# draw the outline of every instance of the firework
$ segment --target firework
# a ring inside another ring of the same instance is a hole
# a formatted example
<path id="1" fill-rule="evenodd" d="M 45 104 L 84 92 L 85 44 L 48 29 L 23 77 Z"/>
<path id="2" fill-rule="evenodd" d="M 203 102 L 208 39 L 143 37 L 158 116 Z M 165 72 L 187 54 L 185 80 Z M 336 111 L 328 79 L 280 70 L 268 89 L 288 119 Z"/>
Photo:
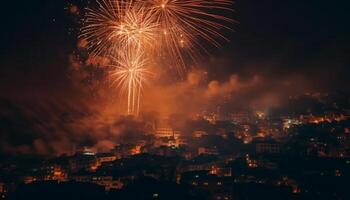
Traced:
<path id="1" fill-rule="evenodd" d="M 88 50 L 92 56 L 112 57 L 114 64 L 112 64 L 113 72 L 111 73 L 112 85 L 116 85 L 122 91 L 127 93 L 128 110 L 128 114 L 134 114 L 139 112 L 141 91 L 149 73 L 146 63 L 151 59 L 156 62 L 165 63 L 170 66 L 175 67 L 180 75 L 184 75 L 186 71 L 186 64 L 189 59 L 195 63 L 201 52 L 207 52 L 204 44 L 207 43 L 216 47 L 220 46 L 219 38 L 227 40 L 222 33 L 222 29 L 230 29 L 225 24 L 234 22 L 223 14 L 231 11 L 232 0 L 97 0 L 97 6 L 93 8 L 87 8 L 80 36 L 80 38 L 88 42 Z"/>
<path id="2" fill-rule="evenodd" d="M 96 9 L 87 8 L 84 22 L 80 37 L 88 41 L 88 47 L 93 55 L 105 54 L 112 54 L 117 51 L 125 45 L 136 44 L 145 48 L 152 47 L 159 50 L 158 57 L 165 58 L 167 64 L 172 63 L 177 68 L 179 73 L 182 75 L 186 68 L 185 58 L 188 57 L 196 62 L 199 52 L 207 52 L 203 41 L 216 47 L 220 47 L 219 39 L 228 40 L 222 33 L 224 29 L 230 29 L 228 25 L 234 22 L 231 18 L 224 16 L 232 11 L 232 0 L 133 0 L 98 0 Z"/>
<path id="3" fill-rule="evenodd" d="M 125 11 L 131 8 L 131 1 L 127 1 L 121 0 L 122 1 L 108 0 L 97 0 L 97 6 L 92 8 L 88 7 L 85 11 L 86 13 L 84 19 L 82 28 L 79 37 L 82 39 L 87 41 L 88 45 L 88 49 L 92 56 L 105 56 L 117 50 L 119 41 L 116 35 L 116 27 L 120 26 L 121 21 L 124 15 L 125 15 Z"/>
<path id="4" fill-rule="evenodd" d="M 155 21 L 159 24 L 160 28 L 159 32 L 161 36 L 162 53 L 166 52 L 170 56 L 166 57 L 167 61 L 170 58 L 180 74 L 184 74 L 186 67 L 185 57 L 188 57 L 196 62 L 199 56 L 199 52 L 203 52 L 207 53 L 206 49 L 203 44 L 203 41 L 216 47 L 220 47 L 219 39 L 228 40 L 222 33 L 222 29 L 231 29 L 227 25 L 235 22 L 231 18 L 227 17 L 222 13 L 231 13 L 232 0 L 139 0 L 139 3 L 151 11 Z"/>
<path id="5" fill-rule="evenodd" d="M 119 43 L 123 48 L 127 48 L 131 46 L 135 48 L 139 48 L 148 49 L 154 47 L 154 43 L 156 42 L 156 38 L 159 28 L 158 24 L 154 19 L 150 12 L 147 12 L 144 8 L 134 7 L 126 11 L 125 15 L 119 25 L 115 27 L 115 36 L 119 42 Z"/>
<path id="6" fill-rule="evenodd" d="M 111 57 L 113 63 L 111 64 L 112 70 L 110 75 L 112 85 L 121 89 L 122 93 L 127 93 L 127 113 L 137 115 L 139 111 L 141 92 L 144 83 L 148 73 L 146 66 L 147 59 L 145 55 L 145 49 L 150 50 L 153 46 L 156 37 L 158 26 L 148 11 L 141 7 L 135 6 L 132 0 L 99 0 L 96 8 L 87 8 L 86 13 L 81 31 L 80 37 L 88 42 L 88 49 L 92 56 Z"/>
<path id="7" fill-rule="evenodd" d="M 88 42 L 88 48 L 93 56 L 99 55 L 103 56 L 113 54 L 121 49 L 126 48 L 131 45 L 144 48 L 153 46 L 159 28 L 157 23 L 154 19 L 150 12 L 146 11 L 145 8 L 134 5 L 132 0 L 99 0 L 97 3 L 97 8 L 87 8 L 81 31 L 80 37 Z"/>
<path id="8" fill-rule="evenodd" d="M 111 78 L 111 84 L 117 87 L 122 89 L 121 91 L 127 93 L 127 104 L 128 114 L 133 114 L 138 115 L 139 111 L 140 104 L 141 92 L 144 83 L 146 82 L 147 78 L 151 73 L 147 67 L 148 64 L 147 59 L 144 58 L 144 53 L 140 50 L 134 51 L 133 49 L 129 50 L 128 49 L 119 53 L 117 57 L 112 57 L 112 63 L 110 66 L 112 69 L 110 76 Z"/>

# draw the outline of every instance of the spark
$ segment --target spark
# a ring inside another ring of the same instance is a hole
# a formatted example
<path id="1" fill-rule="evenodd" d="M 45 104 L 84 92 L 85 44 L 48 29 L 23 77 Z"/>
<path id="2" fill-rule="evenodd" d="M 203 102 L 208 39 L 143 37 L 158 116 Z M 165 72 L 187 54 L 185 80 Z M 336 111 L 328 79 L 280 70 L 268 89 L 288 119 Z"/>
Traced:
<path id="1" fill-rule="evenodd" d="M 208 53 L 203 42 L 208 43 L 216 47 L 221 47 L 219 40 L 220 39 L 228 41 L 222 32 L 223 29 L 232 30 L 228 25 L 236 22 L 222 13 L 232 13 L 232 0 L 150 0 L 138 0 L 142 5 L 150 10 L 163 33 L 162 36 L 161 41 L 163 52 L 166 52 L 170 56 L 165 59 L 170 59 L 176 67 L 179 74 L 183 74 L 186 70 L 186 63 L 185 59 L 188 57 L 196 63 L 200 56 L 200 52 Z"/>
<path id="2" fill-rule="evenodd" d="M 196 62 L 200 56 L 200 52 L 208 53 L 206 43 L 218 48 L 221 47 L 220 40 L 228 41 L 222 30 L 231 30 L 229 24 L 236 22 L 227 16 L 232 10 L 232 6 L 233 0 L 133 0 L 97 0 L 98 8 L 87 8 L 84 22 L 80 37 L 86 39 L 90 50 L 94 55 L 103 54 L 112 54 L 123 45 L 137 44 L 143 48 L 151 47 L 158 50 L 158 58 L 165 58 L 167 65 L 174 65 L 181 76 L 186 70 L 186 58 Z"/>
<path id="3" fill-rule="evenodd" d="M 128 104 L 127 108 L 128 114 L 133 114 L 138 115 L 140 107 L 140 103 L 141 93 L 144 84 L 147 80 L 151 73 L 148 69 L 148 60 L 144 58 L 144 53 L 140 51 L 135 52 L 132 50 L 125 50 L 127 51 L 120 52 L 117 57 L 112 57 L 112 63 L 110 66 L 112 69 L 110 76 L 112 80 L 111 85 L 115 85 L 117 88 L 121 88 L 121 92 L 127 92 L 127 104 Z"/>
<path id="4" fill-rule="evenodd" d="M 126 12 L 125 15 L 119 25 L 115 27 L 115 37 L 117 37 L 119 41 L 124 47 L 131 46 L 137 46 L 137 48 L 143 48 L 152 47 L 156 41 L 156 35 L 158 30 L 159 30 L 157 22 L 154 21 L 153 16 L 142 8 L 136 8 L 134 7 Z"/>
<path id="5" fill-rule="evenodd" d="M 85 14 L 80 32 L 79 38 L 86 40 L 88 43 L 88 49 L 92 56 L 105 56 L 117 52 L 119 47 L 120 42 L 118 37 L 117 27 L 120 27 L 124 16 L 126 12 L 132 8 L 132 0 L 96 0 L 97 5 L 95 6 L 87 7 L 85 10 Z"/>
<path id="6" fill-rule="evenodd" d="M 112 85 L 116 85 L 122 91 L 127 92 L 128 114 L 134 114 L 139 112 L 140 101 L 143 85 L 147 80 L 149 70 L 146 63 L 150 60 L 164 64 L 171 68 L 174 66 L 180 76 L 184 76 L 187 69 L 188 62 L 196 63 L 203 52 L 207 54 L 206 43 L 218 48 L 220 47 L 220 40 L 229 41 L 223 34 L 224 29 L 231 30 L 228 24 L 232 24 L 235 21 L 225 15 L 232 11 L 231 7 L 233 0 L 96 0 L 96 5 L 85 9 L 85 14 L 79 38 L 87 42 L 87 48 L 91 56 L 109 57 L 113 57 L 113 72 L 111 73 Z"/>
<path id="7" fill-rule="evenodd" d="M 139 111 L 141 94 L 148 70 L 145 65 L 147 61 L 146 56 L 145 49 L 151 49 L 154 45 L 158 28 L 157 22 L 155 22 L 150 12 L 141 7 L 134 6 L 133 0 L 98 0 L 96 8 L 87 8 L 86 13 L 81 31 L 80 37 L 88 42 L 88 49 L 92 56 L 111 57 L 113 62 L 111 66 L 114 69 L 110 75 L 112 85 L 127 93 L 127 113 L 130 114 L 138 115 Z"/>

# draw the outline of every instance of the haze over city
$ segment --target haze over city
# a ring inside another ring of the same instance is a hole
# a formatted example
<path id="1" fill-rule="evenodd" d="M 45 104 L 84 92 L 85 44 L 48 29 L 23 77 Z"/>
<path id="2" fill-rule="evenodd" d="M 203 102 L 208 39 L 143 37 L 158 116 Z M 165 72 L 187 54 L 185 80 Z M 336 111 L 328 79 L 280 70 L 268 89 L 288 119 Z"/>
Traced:
<path id="1" fill-rule="evenodd" d="M 348 2 L 341 0 L 334 2 L 320 0 L 298 1 L 218 0 L 209 1 L 165 0 L 61 0 L 57 1 L 37 0 L 33 1 L 9 1 L 3 3 L 0 60 L 0 199 L 52 199 L 240 199 L 347 199 L 350 195 L 344 186 L 349 179 L 350 145 L 349 41 Z M 52 197 L 49 191 L 82 191 Z M 89 191 L 89 196 L 79 195 Z"/>

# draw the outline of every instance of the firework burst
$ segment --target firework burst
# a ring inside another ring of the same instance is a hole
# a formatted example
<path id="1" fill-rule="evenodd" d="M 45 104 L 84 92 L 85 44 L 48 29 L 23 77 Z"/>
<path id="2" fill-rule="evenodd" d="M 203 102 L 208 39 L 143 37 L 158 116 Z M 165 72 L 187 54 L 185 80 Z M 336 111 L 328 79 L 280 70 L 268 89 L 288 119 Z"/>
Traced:
<path id="1" fill-rule="evenodd" d="M 228 25 L 235 21 L 230 18 L 222 14 L 232 12 L 232 0 L 159 0 L 139 0 L 139 3 L 150 10 L 156 21 L 160 27 L 159 31 L 162 36 L 161 42 L 163 53 L 166 52 L 169 56 L 167 59 L 171 58 L 178 71 L 179 74 L 184 74 L 186 67 L 186 63 L 185 58 L 188 57 L 193 61 L 197 62 L 200 52 L 207 52 L 203 44 L 203 41 L 216 47 L 220 47 L 219 39 L 228 40 L 222 33 L 223 29 L 231 29 Z"/>
<path id="2" fill-rule="evenodd" d="M 151 59 L 156 62 L 165 63 L 170 67 L 175 67 L 180 75 L 185 75 L 187 63 L 188 59 L 195 63 L 201 52 L 207 52 L 204 44 L 207 43 L 216 47 L 220 47 L 219 39 L 227 40 L 222 33 L 222 29 L 230 29 L 226 24 L 235 22 L 223 14 L 231 11 L 232 0 L 137 0 L 97 0 L 96 6 L 92 8 L 87 8 L 81 31 L 80 38 L 87 41 L 89 53 L 93 56 L 112 57 L 114 63 L 110 66 L 114 69 L 110 77 L 112 80 L 112 85 L 115 85 L 123 91 L 127 93 L 128 98 L 128 114 L 134 114 L 139 112 L 141 91 L 149 73 L 146 62 Z"/>
<path id="3" fill-rule="evenodd" d="M 133 114 L 138 115 L 139 111 L 140 105 L 141 92 L 144 84 L 147 80 L 151 73 L 148 69 L 148 61 L 144 58 L 144 54 L 141 50 L 137 51 L 130 50 L 126 50 L 119 53 L 117 57 L 112 57 L 112 64 L 109 66 L 113 69 L 110 74 L 111 81 L 111 85 L 121 88 L 122 93 L 127 93 L 127 104 L 128 114 Z"/>
<path id="4" fill-rule="evenodd" d="M 125 15 L 119 25 L 115 27 L 115 36 L 118 40 L 121 45 L 126 48 L 133 46 L 136 48 L 140 48 L 147 49 L 154 47 L 154 43 L 156 42 L 157 33 L 159 29 L 158 23 L 154 19 L 150 12 L 148 12 L 143 8 L 135 7 L 126 11 Z"/>
<path id="5" fill-rule="evenodd" d="M 124 16 L 126 11 L 132 9 L 132 1 L 126 0 L 97 0 L 97 5 L 93 7 L 89 7 L 85 9 L 85 15 L 79 37 L 80 38 L 87 41 L 88 45 L 88 49 L 92 56 L 105 56 L 113 53 L 118 50 L 120 41 L 118 39 L 118 27 L 120 27 Z"/>

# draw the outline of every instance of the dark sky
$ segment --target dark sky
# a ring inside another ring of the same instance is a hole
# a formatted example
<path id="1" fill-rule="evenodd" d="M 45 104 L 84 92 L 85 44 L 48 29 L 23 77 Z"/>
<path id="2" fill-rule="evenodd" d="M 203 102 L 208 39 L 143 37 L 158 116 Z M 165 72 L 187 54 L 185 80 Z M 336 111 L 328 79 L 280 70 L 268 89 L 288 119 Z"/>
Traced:
<path id="1" fill-rule="evenodd" d="M 262 1 L 256 0 L 238 0 L 236 6 L 237 14 L 237 18 L 240 23 L 236 28 L 236 32 L 233 36 L 230 46 L 232 50 L 225 53 L 233 55 L 231 62 L 234 67 L 233 70 L 244 71 L 248 73 L 261 73 L 269 75 L 272 78 L 276 78 L 280 75 L 299 74 L 315 80 L 315 84 L 322 82 L 329 81 L 329 86 L 337 87 L 346 79 L 346 75 L 349 71 L 348 67 L 349 61 L 348 57 L 349 53 L 349 35 L 350 31 L 349 24 L 350 14 L 346 11 L 349 7 L 347 1 L 343 0 L 332 1 L 320 0 L 266 0 Z"/>
<path id="2" fill-rule="evenodd" d="M 315 86 L 330 89 L 346 89 L 339 86 L 349 83 L 347 76 L 350 71 L 349 66 L 349 37 L 350 33 L 349 22 L 350 17 L 348 4 L 346 0 L 329 1 L 325 0 L 237 0 L 234 6 L 236 11 L 234 15 L 239 24 L 234 26 L 236 33 L 230 33 L 231 43 L 225 44 L 223 49 L 213 51 L 217 59 L 226 60 L 220 64 L 215 63 L 209 66 L 213 78 L 220 79 L 228 74 L 235 73 L 249 76 L 253 74 L 263 74 L 272 78 L 282 77 L 292 74 L 296 74 L 309 78 Z M 13 92 L 20 88 L 37 90 L 51 88 L 69 88 L 67 81 L 68 57 L 76 46 L 75 35 L 69 35 L 70 29 L 76 26 L 75 19 L 66 9 L 70 2 L 62 0 L 40 0 L 26 1 L 6 1 L 2 3 L 0 40 L 1 44 L 0 51 L 0 87 L 2 91 Z"/>

